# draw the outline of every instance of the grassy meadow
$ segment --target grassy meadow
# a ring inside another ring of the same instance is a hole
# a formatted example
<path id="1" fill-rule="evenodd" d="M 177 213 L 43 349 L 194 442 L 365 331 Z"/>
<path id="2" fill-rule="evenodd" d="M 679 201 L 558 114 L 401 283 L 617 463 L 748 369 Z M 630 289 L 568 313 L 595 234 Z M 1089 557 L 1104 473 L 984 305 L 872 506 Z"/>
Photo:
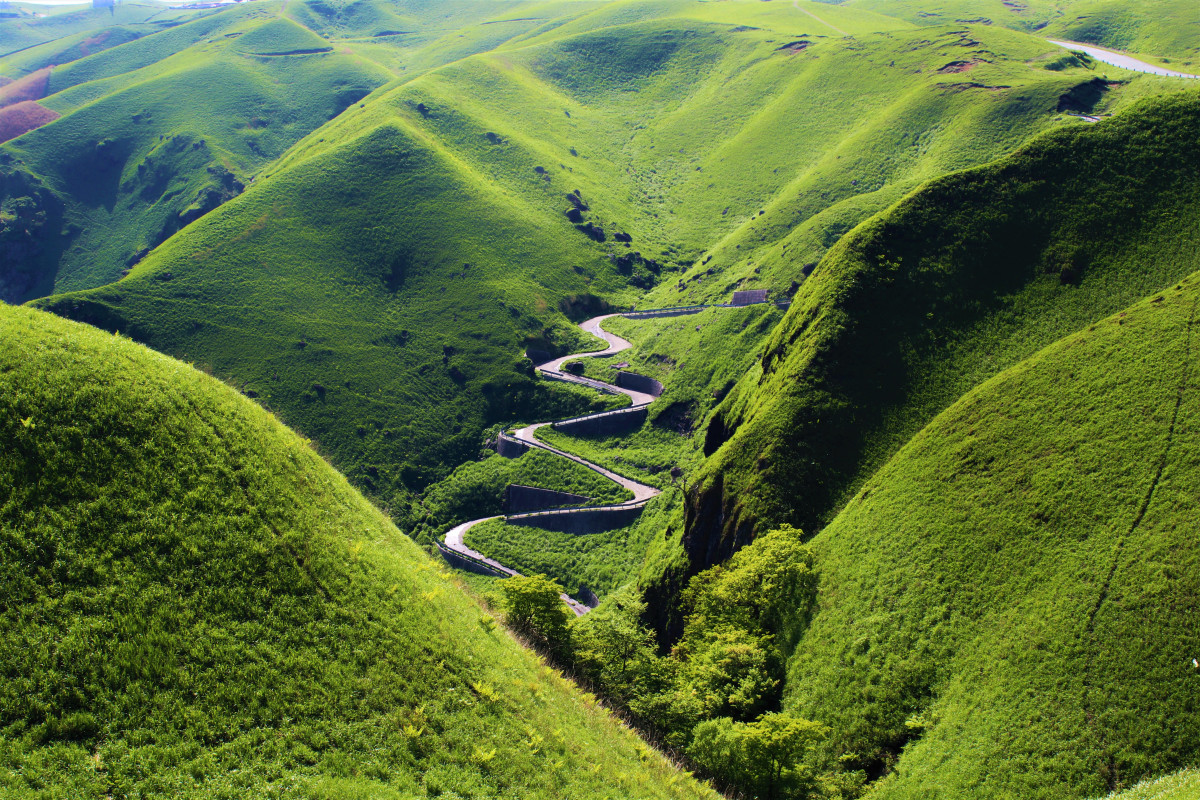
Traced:
<path id="1" fill-rule="evenodd" d="M 443 567 L 423 553 L 297 436 L 240 394 L 199 371 L 119 337 L 32 310 L 0 307 L 0 566 L 0 793 L 12 798 L 195 797 L 710 797 L 715 796 L 653 752 L 597 703 L 543 665 L 456 588 Z"/>
<path id="2" fill-rule="evenodd" d="M 829 756 L 886 776 L 870 793 L 873 798 L 959 797 L 1090 798 L 1196 763 L 1196 640 L 1200 619 L 1193 526 L 1199 403 L 1196 385 L 1194 338 L 1200 285 L 1194 274 L 1131 307 L 1067 337 L 967 393 L 906 444 L 811 542 L 821 578 L 816 613 L 790 659 L 786 707 L 830 726 Z"/>
<path id="3" fill-rule="evenodd" d="M 452 524 L 500 513 L 505 486 L 517 482 L 620 503 L 628 494 L 590 469 L 536 450 L 510 461 L 487 449 L 502 428 L 617 407 L 627 399 L 536 378 L 534 360 L 600 347 L 576 323 L 618 309 L 726 302 L 734 290 L 765 289 L 791 308 L 764 305 L 663 319 L 611 318 L 606 327 L 634 345 L 611 359 L 580 359 L 583 374 L 606 381 L 628 368 L 665 384 L 643 427 L 620 437 L 575 437 L 542 428 L 543 440 L 663 491 L 632 526 L 581 537 L 492 522 L 471 529 L 466 543 L 510 566 L 607 599 L 573 628 L 569 668 L 731 790 L 766 798 L 780 793 L 737 765 L 737 748 L 778 724 L 811 737 L 784 782 L 823 798 L 1180 798 L 1195 792 L 1198 615 L 1193 526 L 1196 472 L 1193 328 L 1200 289 L 1200 92 L 1192 82 L 1127 73 L 1047 43 L 1048 36 L 1118 48 L 1167 67 L 1200 73 L 1200 35 L 1187 0 L 843 0 L 287 0 L 262 0 L 216 11 L 122 3 L 110 13 L 77 8 L 36 18 L 21 4 L 0 20 L 0 189 L 0 301 L 0 336 L 0 794 L 15 797 L 715 797 L 529 652 L 470 596 L 500 597 L 502 580 L 453 574 L 427 553 Z M 771 547 L 745 549 L 764 532 L 805 578 L 762 620 L 747 586 L 775 567 Z"/>

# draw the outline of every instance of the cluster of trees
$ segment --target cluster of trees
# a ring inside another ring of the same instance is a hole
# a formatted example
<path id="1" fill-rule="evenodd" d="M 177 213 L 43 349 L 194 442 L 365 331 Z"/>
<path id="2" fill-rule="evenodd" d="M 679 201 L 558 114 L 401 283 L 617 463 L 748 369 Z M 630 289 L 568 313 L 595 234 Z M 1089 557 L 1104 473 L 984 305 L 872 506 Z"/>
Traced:
<path id="1" fill-rule="evenodd" d="M 506 617 L 511 626 L 541 646 L 550 656 L 596 689 L 611 704 L 627 711 L 645 731 L 688 757 L 695 766 L 719 784 L 752 798 L 840 797 L 854 793 L 859 777 L 842 773 L 822 773 L 817 767 L 817 751 L 827 732 L 823 725 L 780 711 L 785 665 L 814 603 L 817 582 L 811 555 L 797 530 L 787 526 L 765 534 L 724 563 L 693 577 L 682 597 L 686 623 L 680 640 L 666 653 L 661 653 L 653 632 L 641 621 L 647 607 L 634 586 L 616 591 L 601 607 L 575 620 L 560 601 L 561 585 L 543 576 L 508 579 L 502 584 Z"/>

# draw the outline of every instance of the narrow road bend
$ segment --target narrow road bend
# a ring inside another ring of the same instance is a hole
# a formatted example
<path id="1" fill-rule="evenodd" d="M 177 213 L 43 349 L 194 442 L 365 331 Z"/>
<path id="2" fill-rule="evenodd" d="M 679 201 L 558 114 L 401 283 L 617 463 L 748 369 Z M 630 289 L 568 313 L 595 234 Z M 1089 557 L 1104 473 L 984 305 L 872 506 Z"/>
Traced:
<path id="1" fill-rule="evenodd" d="M 605 341 L 608 346 L 603 350 L 577 353 L 561 357 L 535 366 L 538 371 L 554 379 L 594 387 L 603 387 L 607 391 L 627 395 L 632 405 L 606 413 L 627 413 L 648 405 L 655 399 L 653 395 L 573 375 L 562 370 L 564 362 L 583 357 L 607 357 L 632 347 L 630 342 L 603 329 L 602 323 L 616 314 L 611 314 L 590 318 L 579 325 L 581 329 Z M 541 442 L 534 436 L 538 429 L 555 423 L 543 421 L 512 432 L 511 437 L 527 445 L 545 450 L 584 465 L 632 492 L 633 499 L 620 503 L 588 507 L 591 509 L 641 506 L 662 492 L 658 489 L 627 478 L 575 455 Z M 452 528 L 445 534 L 442 545 L 447 550 L 474 562 L 482 564 L 502 575 L 521 576 L 519 572 L 466 546 L 464 540 L 465 533 L 475 525 L 504 517 L 492 516 L 466 522 Z M 564 594 L 563 599 L 576 615 L 582 615 L 591 609 Z"/>

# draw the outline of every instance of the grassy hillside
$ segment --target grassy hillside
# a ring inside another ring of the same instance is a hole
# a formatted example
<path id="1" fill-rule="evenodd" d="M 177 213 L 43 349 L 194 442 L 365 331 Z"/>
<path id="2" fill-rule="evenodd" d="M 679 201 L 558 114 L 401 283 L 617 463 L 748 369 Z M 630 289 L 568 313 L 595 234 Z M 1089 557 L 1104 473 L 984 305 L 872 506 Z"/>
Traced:
<path id="1" fill-rule="evenodd" d="M 811 533 L 834 514 L 850 493 L 931 418 L 975 385 L 1053 341 L 1197 269 L 1200 163 L 1194 143 L 1200 135 L 1200 94 L 1193 92 L 1175 98 L 1152 101 L 1095 127 L 1058 132 L 993 165 L 937 180 L 844 238 L 815 270 L 769 343 L 765 355 L 709 419 L 705 448 L 711 455 L 689 509 L 689 549 L 718 558 L 764 522 L 790 520 Z"/>
<path id="2" fill-rule="evenodd" d="M 238 9 L 120 46 L 52 71 L 44 106 L 63 117 L 9 145 L 21 168 L 41 178 L 65 203 L 67 220 L 59 241 L 47 244 L 40 262 L 27 266 L 39 270 L 30 292 L 19 300 L 57 290 L 85 288 L 113 282 L 158 244 L 195 219 L 239 193 L 259 169 L 301 138 L 391 78 L 382 68 L 351 55 L 331 52 L 325 40 L 274 13 L 278 7 L 259 3 L 255 9 Z"/>
<path id="3" fill-rule="evenodd" d="M 519 370 L 522 347 L 561 348 L 577 342 L 565 322 L 614 303 L 633 303 L 656 285 L 654 301 L 727 296 L 743 279 L 787 291 L 808 261 L 906 183 L 1002 154 L 1039 130 L 1071 122 L 1055 113 L 1059 96 L 1094 76 L 1086 69 L 1047 72 L 1023 64 L 1049 47 L 1010 31 L 869 33 L 902 25 L 870 15 L 838 17 L 839 28 L 858 18 L 863 42 L 810 34 L 810 16 L 756 2 L 734 4 L 759 30 L 729 25 L 717 8 L 665 0 L 658 2 L 548 4 L 542 29 L 374 94 L 311 134 L 259 172 L 251 189 L 153 251 L 124 282 L 45 302 L 45 307 L 111 328 L 115 326 L 168 353 L 204 364 L 257 394 L 323 448 L 351 479 L 414 524 L 413 496 L 477 453 L 483 428 L 510 417 L 536 391 Z M 791 246 L 790 225 L 833 207 L 836 225 L 810 225 L 811 243 L 785 258 L 757 261 L 759 248 Z M 985 50 L 996 55 L 971 78 L 936 71 L 960 56 Z M 289 16 L 327 37 L 370 27 L 319 25 L 289 6 Z M 679 278 L 710 245 L 724 241 L 723 255 Z M 238 37 L 206 46 L 238 60 Z M 856 91 L 846 83 L 868 69 L 881 79 Z M 87 58 L 109 60 L 155 36 Z M 20 141 L 49 135 L 86 107 Z M 531 416 L 553 417 L 561 406 L 534 405 Z M 57 95 L 70 100 L 90 82 Z M 348 18 L 349 6 L 328 20 Z"/>
<path id="4" fill-rule="evenodd" d="M 790 663 L 786 706 L 831 727 L 830 753 L 873 774 L 893 769 L 869 794 L 873 798 L 979 797 L 1090 798 L 1195 763 L 1200 754 L 1196 653 L 1200 619 L 1200 551 L 1194 532 L 1194 498 L 1200 486 L 1200 397 L 1195 366 L 1200 276 L 1192 275 L 1128 309 L 1068 337 L 979 386 L 941 414 L 868 481 L 838 516 L 811 542 L 821 577 L 818 608 Z"/>
<path id="5" fill-rule="evenodd" d="M 541 449 L 531 449 L 517 459 L 506 459 L 486 449 L 484 459 L 462 464 L 445 479 L 430 487 L 420 498 L 415 527 L 410 532 L 418 542 L 428 544 L 442 536 L 452 526 L 472 519 L 502 514 L 505 490 L 511 483 L 585 495 L 600 504 L 622 502 L 632 499 L 632 493 L 592 470 L 575 462 L 559 458 Z"/>
<path id="6" fill-rule="evenodd" d="M 1001 26 L 1049 37 L 1094 44 L 1132 52 L 1150 62 L 1187 67 L 1200 66 L 1200 30 L 1196 29 L 1194 8 L 1188 0 L 1163 0 L 1151 4 L 1126 2 L 1122 0 L 1022 0 L 1016 3 L 997 0 L 848 0 L 849 7 L 890 15 L 919 24 L 976 24 Z"/>
<path id="7" fill-rule="evenodd" d="M 130 2 L 122 2 L 110 9 L 92 9 L 88 2 L 81 8 L 69 9 L 59 12 L 53 6 L 12 4 L 10 14 L 0 18 L 0 70 L 0 74 L 17 77 L 13 72 L 27 66 L 24 57 L 32 49 L 40 49 L 44 52 L 55 52 L 37 46 L 64 40 L 79 41 L 83 38 L 109 36 L 108 31 L 121 28 L 136 31 L 141 35 L 168 28 L 187 20 L 213 13 L 211 9 L 169 9 L 165 4 Z M 60 60 L 48 63 L 64 63 Z"/>
<path id="8" fill-rule="evenodd" d="M 34 311 L 0 306 L 0 670 L 0 792 L 7 797 L 466 797 L 709 797 L 713 795 L 674 769 L 590 700 L 541 665 L 451 584 L 431 561 L 297 437 L 239 394 L 185 365 L 118 337 Z"/>

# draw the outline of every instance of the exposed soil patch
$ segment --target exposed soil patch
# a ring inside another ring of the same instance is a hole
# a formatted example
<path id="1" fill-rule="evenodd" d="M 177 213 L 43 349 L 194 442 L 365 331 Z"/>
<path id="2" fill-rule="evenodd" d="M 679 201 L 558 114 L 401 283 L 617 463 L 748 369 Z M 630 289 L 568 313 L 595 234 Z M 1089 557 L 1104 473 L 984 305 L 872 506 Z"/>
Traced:
<path id="1" fill-rule="evenodd" d="M 0 108 L 0 142 L 4 142 L 15 138 L 59 118 L 60 114 L 44 107 L 33 101 L 24 101 Z"/>
<path id="2" fill-rule="evenodd" d="M 50 67 L 46 67 L 9 83 L 0 88 L 0 108 L 28 101 L 33 101 L 41 99 L 46 96 L 51 69 Z"/>
<path id="3" fill-rule="evenodd" d="M 800 52 L 808 48 L 811 44 L 811 42 L 806 40 L 797 40 L 783 45 L 777 48 L 776 51 L 785 51 L 791 53 L 795 53 Z"/>
<path id="4" fill-rule="evenodd" d="M 965 61 L 960 60 L 949 62 L 936 71 L 942 74 L 963 73 L 968 71 L 980 63 L 978 60 L 969 60 Z"/>

